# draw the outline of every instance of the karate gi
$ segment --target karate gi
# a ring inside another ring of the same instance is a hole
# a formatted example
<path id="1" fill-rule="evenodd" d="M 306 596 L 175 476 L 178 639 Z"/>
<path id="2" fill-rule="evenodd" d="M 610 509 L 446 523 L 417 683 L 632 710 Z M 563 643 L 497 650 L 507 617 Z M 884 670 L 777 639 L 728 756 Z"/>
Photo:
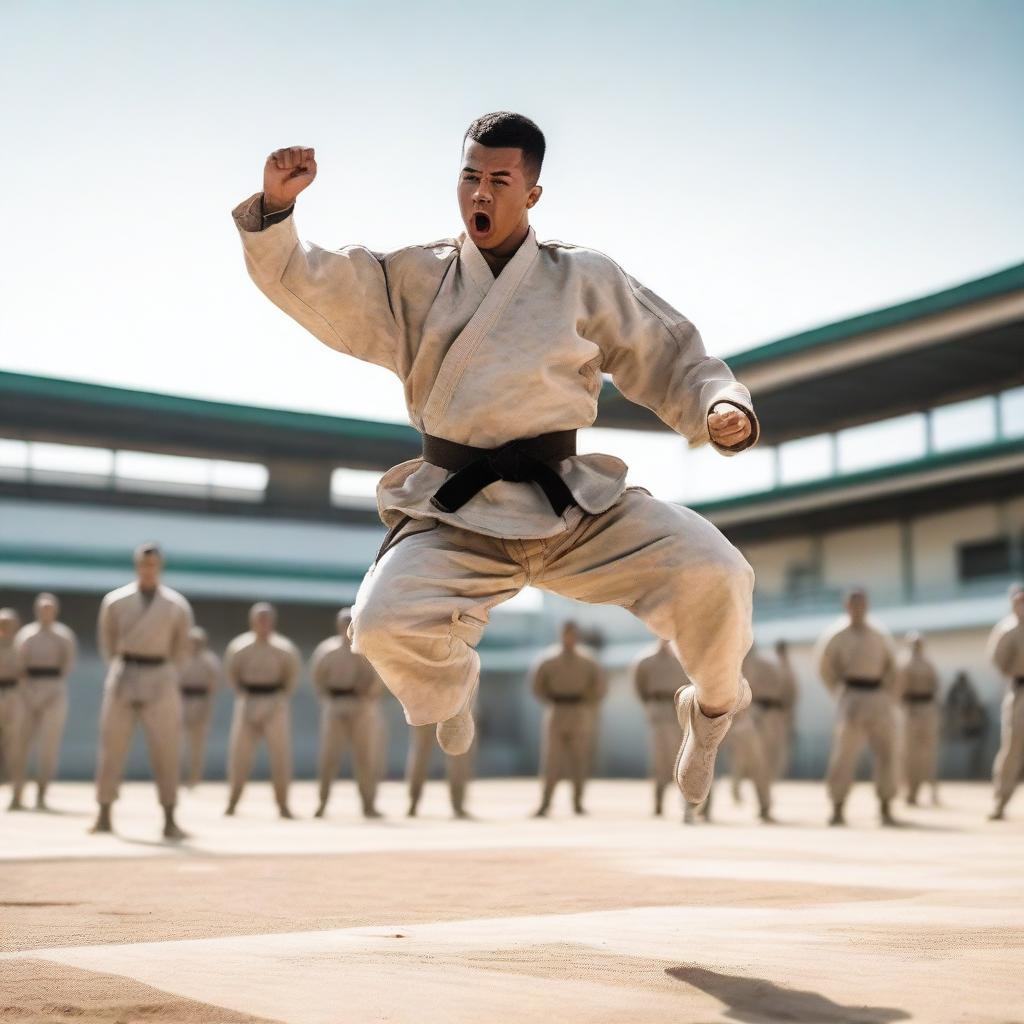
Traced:
<path id="1" fill-rule="evenodd" d="M 285 813 L 291 776 L 290 698 L 298 682 L 301 666 L 298 649 L 289 639 L 275 632 L 265 639 L 259 638 L 250 630 L 232 640 L 225 652 L 224 670 L 228 681 L 236 692 L 229 746 L 229 807 L 234 808 L 251 773 L 256 745 L 262 737 L 266 742 L 275 797 L 279 809 Z"/>
<path id="2" fill-rule="evenodd" d="M 196 786 L 202 780 L 208 734 L 213 714 L 216 693 L 222 674 L 220 659 L 204 644 L 190 655 L 183 669 L 180 680 L 186 753 L 186 779 L 189 786 Z"/>
<path id="3" fill-rule="evenodd" d="M 889 635 L 870 620 L 856 628 L 846 615 L 818 643 L 818 661 L 821 678 L 830 692 L 838 697 L 832 749 L 826 780 L 830 796 L 835 805 L 842 805 L 852 785 L 858 759 L 866 742 L 874 757 L 874 780 L 879 799 L 885 806 L 895 794 L 897 783 L 897 730 L 894 700 L 895 676 L 895 660 Z"/>
<path id="4" fill-rule="evenodd" d="M 897 690 L 902 710 L 902 745 L 904 782 L 907 788 L 907 801 L 912 804 L 916 803 L 919 789 L 924 783 L 931 786 L 934 800 L 937 792 L 937 769 L 940 716 L 938 700 L 938 675 L 934 665 L 923 653 L 908 652 L 900 658 L 897 668 Z"/>
<path id="5" fill-rule="evenodd" d="M 179 674 L 188 657 L 188 634 L 193 622 L 191 606 L 180 593 L 159 584 L 148 601 L 135 581 L 106 595 L 101 602 L 98 626 L 98 646 L 108 666 L 100 717 L 100 738 L 97 765 L 97 798 L 100 805 L 108 805 L 117 799 L 124 764 L 136 723 L 142 722 L 161 805 L 166 808 L 175 805 L 178 782 L 181 721 L 181 700 L 178 686 Z"/>
<path id="6" fill-rule="evenodd" d="M 1012 613 L 995 626 L 988 641 L 988 652 L 992 663 L 1007 680 L 1007 689 L 1001 705 L 1001 722 L 1000 743 L 993 768 L 997 815 L 1001 815 L 1012 796 L 1024 770 L 1024 622 Z"/>
<path id="7" fill-rule="evenodd" d="M 354 775 L 358 786 L 364 815 L 374 815 L 381 754 L 378 749 L 380 730 L 378 709 L 381 685 L 370 663 L 363 657 L 353 652 L 349 638 L 335 635 L 321 642 L 315 650 L 310 665 L 312 680 L 321 704 L 319 763 L 318 763 L 320 806 L 325 808 L 346 747 L 351 749 Z"/>
<path id="8" fill-rule="evenodd" d="M 570 650 L 562 649 L 540 661 L 534 671 L 532 687 L 535 696 L 546 705 L 544 721 L 540 771 L 543 781 L 541 811 L 547 811 L 556 784 L 563 778 L 569 779 L 573 787 L 573 802 L 577 813 L 582 812 L 583 792 L 592 767 L 598 706 L 608 690 L 603 670 L 595 659 L 580 649 Z"/>
<path id="9" fill-rule="evenodd" d="M 263 218 L 260 194 L 234 209 L 250 277 L 270 299 L 326 345 L 393 371 L 403 382 L 410 421 L 421 433 L 480 448 L 494 448 L 511 440 L 591 426 L 606 371 L 626 398 L 648 407 L 695 447 L 709 442 L 708 416 L 715 403 L 726 400 L 749 412 L 752 445 L 759 431 L 748 393 L 720 360 L 708 357 L 694 325 L 599 252 L 559 242 L 538 242 L 532 230 L 497 279 L 472 241 L 464 236 L 379 254 L 355 245 L 335 252 L 300 242 L 290 212 Z M 430 503 L 450 472 L 418 457 L 386 472 L 378 488 L 378 510 L 397 541 L 366 575 L 354 608 L 354 649 L 367 655 L 414 725 L 448 721 L 466 707 L 478 681 L 480 662 L 475 650 L 492 609 L 531 584 L 580 601 L 625 606 L 659 637 L 675 641 L 686 669 L 708 706 L 726 707 L 742 693 L 740 663 L 750 644 L 752 570 L 714 526 L 690 510 L 656 500 L 642 489 L 625 487 L 626 465 L 608 454 L 569 455 L 553 466 L 577 501 L 559 515 L 537 484 L 499 479 L 452 512 Z"/>
<path id="10" fill-rule="evenodd" d="M 796 711 L 799 689 L 796 673 L 787 655 L 778 655 L 777 662 L 783 685 L 783 699 L 786 717 L 786 727 L 784 739 L 778 750 L 778 760 L 775 766 L 775 778 L 785 778 L 788 773 L 791 760 L 794 741 Z"/>
<path id="11" fill-rule="evenodd" d="M 761 743 L 764 760 L 764 769 L 768 783 L 776 781 L 784 764 L 790 726 L 791 690 L 777 662 L 764 656 L 757 650 L 751 650 L 744 662 L 744 674 L 751 688 L 753 697 L 750 712 Z"/>
<path id="12" fill-rule="evenodd" d="M 34 622 L 22 628 L 15 638 L 22 697 L 25 705 L 24 742 L 26 769 L 34 747 L 36 747 L 36 779 L 41 796 L 56 773 L 68 706 L 67 679 L 74 668 L 77 655 L 76 635 L 59 621 L 50 625 Z"/>
<path id="13" fill-rule="evenodd" d="M 435 745 L 435 728 L 430 725 L 410 727 L 410 741 L 406 771 L 410 802 L 409 815 L 415 816 L 429 772 L 430 763 Z M 465 802 L 468 783 L 472 776 L 474 752 L 472 748 L 465 753 L 457 756 L 445 755 L 445 766 L 449 790 L 449 798 L 454 815 L 461 818 L 467 816 Z"/>
<path id="14" fill-rule="evenodd" d="M 17 652 L 15 645 L 15 635 L 0 638 L 0 753 L 3 757 L 4 772 L 12 788 L 11 805 L 14 809 L 20 806 L 24 783 L 25 758 L 24 753 L 25 716 L 26 712 L 19 681 Z M 18 628 L 15 620 L 12 630 Z"/>
<path id="15" fill-rule="evenodd" d="M 677 659 L 670 650 L 659 646 L 654 652 L 638 660 L 633 667 L 634 686 L 638 697 L 643 703 L 650 730 L 650 765 L 654 783 L 655 813 L 661 815 L 665 787 L 673 781 L 676 757 L 680 746 L 682 735 L 673 699 L 677 689 L 690 683 Z"/>

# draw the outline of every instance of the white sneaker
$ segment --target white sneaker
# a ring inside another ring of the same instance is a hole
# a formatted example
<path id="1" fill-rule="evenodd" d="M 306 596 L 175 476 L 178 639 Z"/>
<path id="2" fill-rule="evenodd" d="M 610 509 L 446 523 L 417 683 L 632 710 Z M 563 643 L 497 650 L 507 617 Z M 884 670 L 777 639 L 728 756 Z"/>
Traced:
<path id="1" fill-rule="evenodd" d="M 479 686 L 479 679 L 477 679 L 462 710 L 450 719 L 437 723 L 436 734 L 438 744 L 445 753 L 452 756 L 464 755 L 471 748 L 475 735 L 475 723 L 473 715 L 473 708 Z"/>
<path id="2" fill-rule="evenodd" d="M 675 694 L 675 704 L 679 723 L 683 733 L 683 739 L 675 766 L 676 781 L 685 799 L 692 804 L 700 804 L 708 797 L 714 778 L 714 769 L 717 750 L 729 729 L 735 715 L 749 706 L 752 696 L 748 683 L 742 678 L 739 693 L 733 708 L 718 717 L 708 717 L 702 712 L 696 699 L 695 686 L 684 686 Z"/>

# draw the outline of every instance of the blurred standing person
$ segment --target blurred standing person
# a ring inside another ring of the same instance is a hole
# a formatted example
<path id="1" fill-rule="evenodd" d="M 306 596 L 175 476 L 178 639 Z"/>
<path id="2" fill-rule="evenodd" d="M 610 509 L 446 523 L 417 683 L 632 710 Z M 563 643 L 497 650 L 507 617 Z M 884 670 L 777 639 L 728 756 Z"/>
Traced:
<path id="1" fill-rule="evenodd" d="M 23 809 L 22 798 L 24 779 L 24 730 L 25 708 L 20 691 L 17 653 L 15 645 L 15 638 L 20 626 L 20 617 L 12 607 L 0 608 L 0 752 L 2 752 L 4 769 L 12 788 L 9 810 L 14 811 Z"/>
<path id="2" fill-rule="evenodd" d="M 256 745 L 262 737 L 266 742 L 274 792 L 280 816 L 286 820 L 293 817 L 288 805 L 288 792 L 291 780 L 291 743 L 290 698 L 297 685 L 301 669 L 300 655 L 294 643 L 276 631 L 276 611 L 270 603 L 260 602 L 250 608 L 249 620 L 250 629 L 232 640 L 225 653 L 225 675 L 236 693 L 229 748 L 229 798 L 226 815 L 234 815 L 244 787 L 251 773 Z"/>
<path id="3" fill-rule="evenodd" d="M 194 626 L 189 633 L 189 658 L 182 672 L 180 686 L 182 696 L 184 733 L 186 753 L 186 783 L 189 788 L 195 787 L 201 781 L 204 767 L 208 733 L 212 718 L 216 692 L 221 680 L 222 668 L 220 660 L 208 647 L 208 635 L 202 627 Z"/>
<path id="4" fill-rule="evenodd" d="M 383 686 L 367 659 L 352 651 L 348 632 L 351 621 L 351 609 L 343 608 L 336 617 L 336 635 L 323 640 L 314 651 L 310 665 L 312 679 L 321 707 L 319 761 L 319 803 L 315 816 L 319 818 L 325 814 L 332 784 L 347 746 L 351 751 L 353 770 L 361 800 L 363 815 L 368 818 L 382 817 L 375 807 L 377 787 L 380 775 L 380 742 L 379 701 Z"/>
<path id="5" fill-rule="evenodd" d="M 674 781 L 675 762 L 682 739 L 682 732 L 675 709 L 674 697 L 679 688 L 691 684 L 678 659 L 672 652 L 669 641 L 661 639 L 655 650 L 637 661 L 633 668 L 634 687 L 638 697 L 643 704 L 650 728 L 650 762 L 654 785 L 654 812 L 657 817 L 663 814 L 664 789 Z"/>
<path id="6" fill-rule="evenodd" d="M 416 817 L 424 786 L 428 776 L 431 761 L 436 742 L 436 731 L 433 724 L 409 727 L 409 746 L 407 758 L 406 775 L 409 793 L 408 817 Z M 445 767 L 453 816 L 459 820 L 471 817 L 465 806 L 468 784 L 472 776 L 475 742 L 470 750 L 458 755 L 445 754 Z"/>
<path id="7" fill-rule="evenodd" d="M 857 762 L 865 744 L 869 745 L 874 758 L 874 774 L 882 824 L 895 824 L 891 811 L 891 802 L 897 787 L 897 731 L 894 711 L 895 663 L 890 636 L 868 617 L 868 597 L 862 589 L 852 589 L 845 598 L 846 613 L 819 641 L 817 653 L 820 676 L 828 690 L 838 698 L 832 749 L 826 780 L 833 807 L 831 825 L 845 825 L 844 804 L 853 783 Z"/>
<path id="8" fill-rule="evenodd" d="M 988 651 L 992 663 L 1007 682 L 1007 690 L 1002 702 L 1000 744 L 993 768 L 993 779 L 995 790 L 995 805 L 989 820 L 1003 820 L 1004 813 L 1024 770 L 1024 587 L 1016 583 L 1010 590 L 1011 612 L 993 628 L 989 638 Z"/>
<path id="9" fill-rule="evenodd" d="M 985 739 L 988 729 L 989 715 L 978 695 L 977 691 L 966 672 L 959 670 L 946 696 L 943 708 L 943 736 L 949 742 L 969 744 L 967 778 L 978 778 L 982 775 Z"/>
<path id="10" fill-rule="evenodd" d="M 897 691 L 902 704 L 903 740 L 902 744 L 904 781 L 907 788 L 907 803 L 913 806 L 917 804 L 920 787 L 926 784 L 930 786 L 933 806 L 938 804 L 937 773 L 939 729 L 940 719 L 938 701 L 938 674 L 933 663 L 925 654 L 923 637 L 918 633 L 913 632 L 906 635 L 907 650 L 897 664 Z"/>
<path id="11" fill-rule="evenodd" d="M 68 706 L 67 680 L 75 665 L 77 654 L 77 640 L 72 630 L 58 620 L 59 602 L 52 593 L 40 593 L 34 601 L 35 621 L 23 627 L 15 638 L 22 695 L 25 707 L 24 738 L 24 754 L 26 774 L 34 745 L 36 749 L 36 809 L 46 809 L 46 789 L 56 773 Z"/>
<path id="12" fill-rule="evenodd" d="M 573 805 L 575 814 L 584 814 L 583 797 L 586 782 L 592 769 L 597 708 L 608 690 L 604 673 L 597 661 L 579 646 L 580 632 L 576 622 L 566 621 L 561 630 L 561 650 L 537 664 L 533 678 L 533 693 L 546 707 L 540 771 L 543 778 L 542 801 L 534 816 L 543 817 L 548 814 L 554 789 L 561 778 L 569 778 L 573 786 Z"/>
<path id="13" fill-rule="evenodd" d="M 789 649 L 787 640 L 779 639 L 775 645 L 775 652 L 783 684 L 783 699 L 786 716 L 786 732 L 785 739 L 779 750 L 779 758 L 776 768 L 776 778 L 785 778 L 789 771 L 795 739 L 795 729 L 796 709 L 799 693 L 799 688 L 796 673 L 789 656 Z"/>
<path id="14" fill-rule="evenodd" d="M 178 687 L 180 672 L 188 658 L 188 635 L 193 623 L 192 608 L 182 595 L 159 582 L 165 564 L 162 550 L 153 542 L 137 547 L 134 558 L 136 580 L 106 595 L 101 602 L 98 625 L 98 645 L 102 657 L 109 665 L 101 708 L 99 748 L 97 762 L 97 798 L 100 809 L 92 831 L 96 833 L 112 832 L 111 808 L 118 795 L 124 764 L 136 724 L 142 723 L 165 820 L 163 836 L 177 840 L 185 836 L 174 820 L 178 784 L 181 723 L 181 699 Z"/>

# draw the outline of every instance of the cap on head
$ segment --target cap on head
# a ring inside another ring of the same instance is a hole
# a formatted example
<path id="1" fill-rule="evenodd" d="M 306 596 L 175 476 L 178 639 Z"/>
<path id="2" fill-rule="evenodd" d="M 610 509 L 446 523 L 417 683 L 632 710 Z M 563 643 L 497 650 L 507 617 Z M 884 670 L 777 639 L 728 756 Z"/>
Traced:
<path id="1" fill-rule="evenodd" d="M 542 132 L 535 122 L 521 114 L 505 111 L 497 111 L 480 116 L 471 123 L 464 134 L 463 146 L 468 139 L 493 148 L 518 148 L 522 150 L 524 166 L 529 185 L 535 185 L 539 178 L 546 150 L 546 141 Z"/>

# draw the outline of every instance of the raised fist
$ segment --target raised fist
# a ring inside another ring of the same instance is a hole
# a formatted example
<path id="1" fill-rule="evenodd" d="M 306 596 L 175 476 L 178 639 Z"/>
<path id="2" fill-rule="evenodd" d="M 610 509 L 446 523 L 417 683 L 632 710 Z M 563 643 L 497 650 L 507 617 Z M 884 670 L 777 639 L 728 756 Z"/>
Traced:
<path id="1" fill-rule="evenodd" d="M 276 150 L 267 158 L 264 169 L 263 191 L 265 212 L 270 213 L 285 209 L 293 204 L 297 195 L 310 185 L 316 176 L 317 168 L 313 149 L 299 146 L 293 146 Z"/>

